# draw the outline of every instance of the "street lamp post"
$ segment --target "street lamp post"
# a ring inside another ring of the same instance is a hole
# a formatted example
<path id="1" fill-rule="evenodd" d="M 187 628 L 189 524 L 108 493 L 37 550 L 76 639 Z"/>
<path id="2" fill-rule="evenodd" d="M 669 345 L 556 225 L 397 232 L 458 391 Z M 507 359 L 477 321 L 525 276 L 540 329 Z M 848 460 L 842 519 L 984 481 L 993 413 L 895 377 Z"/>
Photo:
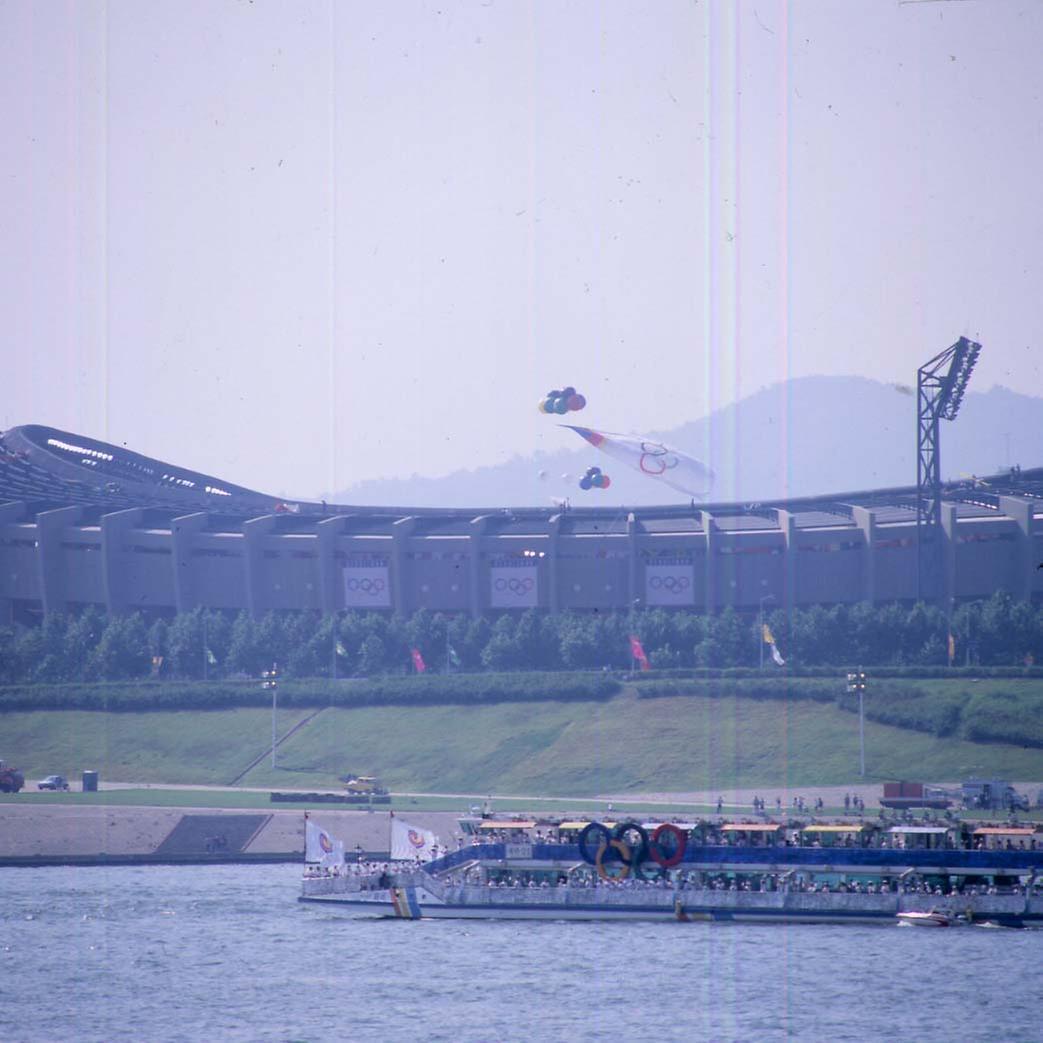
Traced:
<path id="1" fill-rule="evenodd" d="M 857 672 L 847 674 L 847 687 L 849 692 L 858 692 L 859 714 L 860 764 L 860 776 L 865 777 L 865 753 L 864 730 L 864 695 L 866 687 L 866 676 L 860 667 Z"/>
<path id="2" fill-rule="evenodd" d="M 272 690 L 272 729 L 271 752 L 271 768 L 276 769 L 276 745 L 277 739 L 276 722 L 277 700 L 277 682 L 278 676 L 277 665 L 273 663 L 271 669 L 262 673 L 263 682 L 261 687 Z"/>
<path id="3" fill-rule="evenodd" d="M 775 600 L 774 595 L 769 593 L 759 598 L 759 615 L 758 636 L 759 658 L 759 669 L 763 672 L 764 658 L 763 660 L 764 637 L 764 603 Z"/>

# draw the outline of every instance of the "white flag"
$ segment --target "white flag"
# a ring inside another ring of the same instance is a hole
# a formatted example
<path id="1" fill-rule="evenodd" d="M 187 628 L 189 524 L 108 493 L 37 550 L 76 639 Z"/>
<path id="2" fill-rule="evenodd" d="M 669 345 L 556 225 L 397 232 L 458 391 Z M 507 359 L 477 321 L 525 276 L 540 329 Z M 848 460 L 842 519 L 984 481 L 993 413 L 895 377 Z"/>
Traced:
<path id="1" fill-rule="evenodd" d="M 771 645 L 771 654 L 775 663 L 780 666 L 785 665 L 785 660 L 781 655 L 774 641 Z"/>
<path id="2" fill-rule="evenodd" d="M 606 433 L 572 425 L 561 425 L 571 428 L 587 441 L 610 456 L 645 475 L 693 497 L 703 497 L 708 493 L 714 477 L 713 472 L 700 461 L 655 439 Z"/>
<path id="3" fill-rule="evenodd" d="M 327 831 L 308 818 L 306 820 L 305 859 L 306 863 L 319 863 L 325 866 L 338 865 L 344 863 L 344 846 L 342 841 L 336 839 Z"/>
<path id="4" fill-rule="evenodd" d="M 391 817 L 391 860 L 414 860 L 418 857 L 426 861 L 432 858 L 436 840 L 435 833 L 412 825 L 397 817 Z"/>

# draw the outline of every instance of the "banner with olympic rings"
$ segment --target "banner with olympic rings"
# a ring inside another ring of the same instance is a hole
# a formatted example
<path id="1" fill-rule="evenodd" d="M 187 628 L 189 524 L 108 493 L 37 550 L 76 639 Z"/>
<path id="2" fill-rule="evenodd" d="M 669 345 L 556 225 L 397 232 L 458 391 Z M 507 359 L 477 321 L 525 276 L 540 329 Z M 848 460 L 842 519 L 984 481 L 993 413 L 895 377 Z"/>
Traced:
<path id="1" fill-rule="evenodd" d="M 391 588 L 388 566 L 368 566 L 364 567 L 347 567 L 343 568 L 344 586 L 344 607 L 391 608 Z"/>
<path id="2" fill-rule="evenodd" d="M 694 566 L 690 564 L 684 565 L 647 564 L 645 570 L 646 604 L 660 606 L 693 605 L 695 601 Z"/>
<path id="3" fill-rule="evenodd" d="M 501 567 L 491 566 L 490 571 L 490 606 L 494 608 L 529 608 L 538 606 L 538 566 L 514 567 Z"/>

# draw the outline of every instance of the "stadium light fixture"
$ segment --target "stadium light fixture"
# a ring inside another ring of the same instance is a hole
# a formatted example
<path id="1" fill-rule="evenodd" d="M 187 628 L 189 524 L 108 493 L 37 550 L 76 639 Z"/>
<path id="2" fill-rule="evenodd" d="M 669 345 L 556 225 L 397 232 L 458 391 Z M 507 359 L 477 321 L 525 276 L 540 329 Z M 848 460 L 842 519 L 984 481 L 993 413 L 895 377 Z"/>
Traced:
<path id="1" fill-rule="evenodd" d="M 954 347 L 954 356 L 946 382 L 948 386 L 947 393 L 943 391 L 943 398 L 940 416 L 947 420 L 954 420 L 961 404 L 971 375 L 981 350 L 981 345 L 961 337 Z"/>

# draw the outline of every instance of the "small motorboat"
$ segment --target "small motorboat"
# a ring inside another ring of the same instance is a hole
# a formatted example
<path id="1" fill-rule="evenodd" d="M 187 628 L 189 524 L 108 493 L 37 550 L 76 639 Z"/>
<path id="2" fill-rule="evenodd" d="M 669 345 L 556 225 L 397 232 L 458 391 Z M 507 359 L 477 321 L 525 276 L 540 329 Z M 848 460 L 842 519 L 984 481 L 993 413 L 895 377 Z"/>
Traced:
<path id="1" fill-rule="evenodd" d="M 922 927 L 947 927 L 952 926 L 957 922 L 955 917 L 952 913 L 942 910 L 932 909 L 926 912 L 919 911 L 899 912 L 897 918 L 900 924 Z"/>

